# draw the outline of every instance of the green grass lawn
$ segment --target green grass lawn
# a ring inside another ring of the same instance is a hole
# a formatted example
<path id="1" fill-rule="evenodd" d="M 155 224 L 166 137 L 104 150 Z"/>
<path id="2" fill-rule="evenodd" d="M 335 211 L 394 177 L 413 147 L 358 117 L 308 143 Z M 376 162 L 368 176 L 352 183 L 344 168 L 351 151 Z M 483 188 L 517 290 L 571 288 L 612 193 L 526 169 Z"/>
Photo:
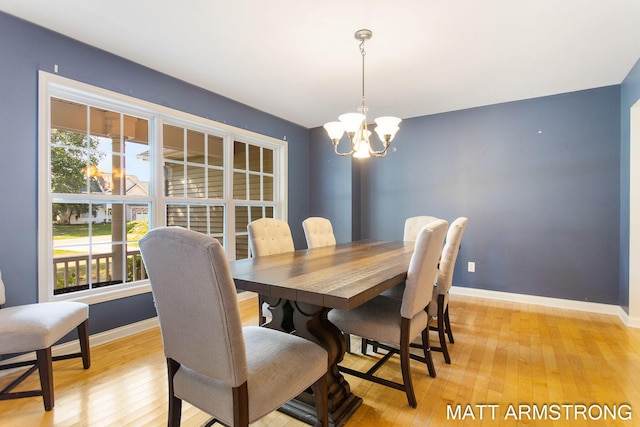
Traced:
<path id="1" fill-rule="evenodd" d="M 87 224 L 65 225 L 53 224 L 53 232 L 54 240 L 60 240 L 87 237 L 89 234 L 89 225 Z M 127 223 L 127 238 L 131 240 L 133 236 L 136 240 L 146 233 L 147 229 L 147 221 L 131 221 Z M 112 223 L 100 223 L 98 224 L 92 224 L 92 235 L 95 236 L 111 235 L 112 229 Z"/>

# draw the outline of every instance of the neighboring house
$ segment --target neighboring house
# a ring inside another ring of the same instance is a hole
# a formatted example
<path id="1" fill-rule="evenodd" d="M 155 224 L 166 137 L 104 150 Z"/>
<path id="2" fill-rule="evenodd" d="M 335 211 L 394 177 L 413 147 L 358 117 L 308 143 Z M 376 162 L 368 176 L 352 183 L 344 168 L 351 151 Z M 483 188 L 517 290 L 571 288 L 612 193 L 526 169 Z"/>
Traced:
<path id="1" fill-rule="evenodd" d="M 89 212 L 78 214 L 72 214 L 69 218 L 69 224 L 75 224 L 102 223 L 111 222 L 112 208 L 111 203 L 106 205 L 97 207 L 93 214 Z M 149 183 L 142 181 L 135 175 L 126 175 L 126 195 L 148 196 Z M 148 216 L 148 207 L 145 205 L 138 206 L 132 205 L 126 205 L 126 221 L 145 220 Z M 113 187 L 112 173 L 104 172 L 101 176 L 101 186 L 100 190 L 105 194 L 110 194 Z"/>

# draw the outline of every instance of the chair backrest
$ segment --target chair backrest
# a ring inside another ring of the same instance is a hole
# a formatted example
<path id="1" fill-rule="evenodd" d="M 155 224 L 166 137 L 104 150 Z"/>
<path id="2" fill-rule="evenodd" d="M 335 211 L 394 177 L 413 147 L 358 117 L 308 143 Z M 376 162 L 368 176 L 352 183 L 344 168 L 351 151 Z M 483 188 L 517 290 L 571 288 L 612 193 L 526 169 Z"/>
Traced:
<path id="1" fill-rule="evenodd" d="M 302 223 L 308 248 L 312 248 L 326 246 L 331 246 L 336 244 L 336 240 L 333 231 L 332 225 L 330 220 L 322 217 L 309 217 L 302 222 Z"/>
<path id="2" fill-rule="evenodd" d="M 203 234 L 177 227 L 165 227 L 150 230 L 138 243 L 150 281 L 160 324 L 165 356 L 203 375 L 223 381 L 235 388 L 247 380 L 247 361 L 236 291 L 225 254 L 218 240 Z"/>
<path id="3" fill-rule="evenodd" d="M 439 218 L 432 216 L 413 216 L 415 217 L 410 217 L 405 220 L 403 239 L 405 241 L 416 241 L 418 234 L 424 226 L 430 223 L 439 219 Z"/>
<path id="4" fill-rule="evenodd" d="M 444 239 L 447 232 L 447 222 L 444 220 L 436 220 L 423 227 L 418 234 L 413 254 L 410 261 L 402 300 L 401 311 L 402 317 L 411 319 L 421 311 L 425 309 L 432 298 L 433 288 L 438 272 L 438 264 L 442 251 Z"/>
<path id="5" fill-rule="evenodd" d="M 445 245 L 442 252 L 437 280 L 438 293 L 445 294 L 449 291 L 452 285 L 452 281 L 456 260 L 458 255 L 462 237 L 466 228 L 468 221 L 467 217 L 460 217 L 452 222 L 447 233 Z"/>
<path id="6" fill-rule="evenodd" d="M 2 280 L 1 271 L 0 272 L 0 306 L 4 304 L 6 302 L 5 291 L 4 285 Z"/>
<path id="7" fill-rule="evenodd" d="M 251 252 L 254 257 L 285 253 L 294 251 L 294 244 L 290 228 L 286 221 L 270 218 L 263 218 L 252 222 L 247 227 Z"/>

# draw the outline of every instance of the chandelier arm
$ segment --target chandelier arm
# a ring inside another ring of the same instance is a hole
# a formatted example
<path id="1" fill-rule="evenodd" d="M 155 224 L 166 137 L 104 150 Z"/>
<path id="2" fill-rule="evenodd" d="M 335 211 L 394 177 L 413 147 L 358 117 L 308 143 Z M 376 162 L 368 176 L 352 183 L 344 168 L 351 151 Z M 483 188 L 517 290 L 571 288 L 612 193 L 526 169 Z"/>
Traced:
<path id="1" fill-rule="evenodd" d="M 354 151 L 353 144 L 351 151 L 342 153 L 338 151 L 339 140 L 333 140 L 334 150 L 335 153 L 341 156 L 349 156 L 353 154 L 355 150 Z"/>

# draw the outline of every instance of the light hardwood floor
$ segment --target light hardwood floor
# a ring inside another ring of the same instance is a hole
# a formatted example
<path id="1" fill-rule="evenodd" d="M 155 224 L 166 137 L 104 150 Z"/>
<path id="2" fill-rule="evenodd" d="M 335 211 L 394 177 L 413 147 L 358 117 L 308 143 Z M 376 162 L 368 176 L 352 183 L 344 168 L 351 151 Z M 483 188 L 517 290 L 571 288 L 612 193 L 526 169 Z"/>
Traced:
<path id="1" fill-rule="evenodd" d="M 346 426 L 440 426 L 444 424 L 470 426 L 640 426 L 640 329 L 626 328 L 617 317 L 516 303 L 452 295 L 450 305 L 455 344 L 450 345 L 451 365 L 445 364 L 441 354 L 433 353 L 438 376 L 430 379 L 424 365 L 412 362 L 418 409 L 408 407 L 404 393 L 352 377 L 347 377 L 355 394 L 364 398 L 363 403 Z M 54 362 L 55 408 L 50 412 L 44 412 L 41 397 L 0 402 L 0 426 L 166 426 L 167 393 L 165 364 L 158 329 L 92 348 L 92 367 L 85 372 L 79 359 Z M 253 424 L 257 426 L 305 426 L 277 411 Z M 182 426 L 200 426 L 207 422 L 209 416 L 185 403 Z M 244 324 L 257 324 L 257 298 L 241 301 Z M 344 364 L 361 369 L 369 366 L 374 355 L 347 354 Z M 379 372 L 391 378 L 401 379 L 398 361 L 393 359 Z M 534 404 L 539 412 L 547 410 L 547 420 L 533 419 Z M 31 375 L 24 388 L 37 386 L 37 375 Z M 457 420 L 450 419 L 458 405 L 462 405 Z M 616 409 L 616 419 L 603 413 L 608 409 Z M 354 351 L 359 349 L 358 340 L 353 339 Z M 1 388 L 10 378 L 0 378 Z M 584 416 L 580 404 L 588 409 Z"/>

